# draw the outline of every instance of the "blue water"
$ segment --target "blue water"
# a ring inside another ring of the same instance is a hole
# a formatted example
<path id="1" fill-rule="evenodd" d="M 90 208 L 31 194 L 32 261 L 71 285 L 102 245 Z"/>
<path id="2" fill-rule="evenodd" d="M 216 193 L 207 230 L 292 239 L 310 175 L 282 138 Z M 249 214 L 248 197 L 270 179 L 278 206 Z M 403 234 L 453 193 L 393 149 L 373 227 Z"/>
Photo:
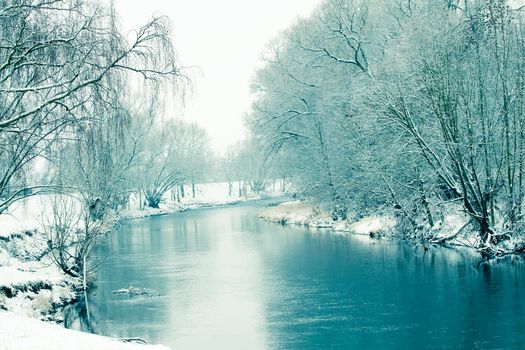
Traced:
<path id="1" fill-rule="evenodd" d="M 441 248 L 426 252 L 405 243 L 387 239 L 377 240 L 368 237 L 340 235 L 329 232 L 263 222 L 255 216 L 259 209 L 254 204 L 214 209 L 199 210 L 178 214 L 132 221 L 120 226 L 98 250 L 99 256 L 111 252 L 98 273 L 96 290 L 88 299 L 88 313 L 83 302 L 66 310 L 66 326 L 120 338 L 139 337 L 153 343 L 161 343 L 175 349 L 459 349 L 525 348 L 525 266 L 519 258 L 478 266 L 479 258 L 470 252 Z M 133 298 L 114 295 L 111 291 L 131 286 L 156 290 L 159 295 Z"/>

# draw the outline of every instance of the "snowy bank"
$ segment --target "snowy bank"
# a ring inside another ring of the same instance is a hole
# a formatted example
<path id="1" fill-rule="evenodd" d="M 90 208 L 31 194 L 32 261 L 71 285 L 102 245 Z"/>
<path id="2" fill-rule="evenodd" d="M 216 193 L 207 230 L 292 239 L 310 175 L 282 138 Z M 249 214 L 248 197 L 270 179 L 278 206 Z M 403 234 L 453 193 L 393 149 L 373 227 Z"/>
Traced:
<path id="1" fill-rule="evenodd" d="M 309 203 L 298 201 L 291 202 L 286 202 L 263 210 L 259 213 L 259 217 L 268 221 L 286 224 L 302 225 L 315 228 L 332 228 L 333 222 L 329 214 L 322 210 L 319 206 Z"/>
<path id="2" fill-rule="evenodd" d="M 16 232 L 20 233 L 37 230 L 41 230 L 47 219 L 52 214 L 53 199 L 56 195 L 46 194 L 42 194 L 26 198 L 16 202 L 9 207 L 7 212 L 2 213 L 0 216 L 0 237 L 5 237 L 10 236 Z"/>
<path id="3" fill-rule="evenodd" d="M 67 276 L 54 265 L 49 256 L 48 238 L 44 229 L 53 214 L 53 202 L 57 195 L 48 195 L 36 195 L 17 202 L 10 206 L 7 211 L 0 216 L 0 325 L 0 349 L 68 349 L 75 343 L 75 348 L 88 349 L 138 349 L 144 346 L 123 343 L 107 338 L 71 331 L 36 320 L 31 320 L 26 317 L 49 321 L 62 322 L 62 307 L 75 301 L 77 297 L 75 291 L 78 286 L 79 281 Z M 230 197 L 228 183 L 196 184 L 195 198 L 189 185 L 185 187 L 186 196 L 177 201 L 168 194 L 162 201 L 159 209 L 146 208 L 140 209 L 139 197 L 131 195 L 128 208 L 119 213 L 119 218 L 124 220 L 184 211 L 197 208 L 218 206 L 237 203 L 243 201 L 283 195 L 279 190 L 256 194 L 250 193 L 240 198 L 234 190 Z M 68 197 L 75 211 L 80 212 L 80 203 L 78 198 Z M 9 325 L 7 319 L 14 320 Z M 148 347 L 161 349 L 166 347 Z"/>
<path id="4" fill-rule="evenodd" d="M 392 232 L 396 224 L 395 218 L 385 216 L 370 216 L 354 221 L 348 220 L 336 221 L 332 220 L 331 216 L 319 206 L 311 203 L 300 201 L 282 203 L 277 206 L 265 209 L 260 212 L 258 216 L 267 221 L 288 224 L 301 225 L 313 228 L 329 228 L 339 232 L 346 232 L 366 235 Z"/>
<path id="5" fill-rule="evenodd" d="M 394 216 L 384 215 L 371 215 L 357 219 L 353 216 L 346 220 L 334 221 L 329 214 L 318 205 L 303 201 L 284 202 L 274 207 L 261 210 L 258 215 L 261 219 L 272 222 L 306 226 L 312 228 L 329 228 L 335 232 L 374 236 L 381 235 L 395 236 L 402 228 L 398 227 L 398 221 Z M 435 221 L 433 227 L 424 227 L 419 235 L 413 237 L 415 242 L 419 243 L 467 247 L 475 249 L 479 246 L 479 238 L 470 218 L 456 204 L 450 203 L 442 211 L 439 219 Z M 520 239 L 512 239 L 503 243 L 503 248 L 509 251 L 515 250 L 520 247 L 525 247 L 525 243 Z"/>
<path id="6" fill-rule="evenodd" d="M 67 350 L 71 349 L 82 350 L 151 350 L 168 350 L 168 348 L 160 345 L 144 345 L 127 342 L 127 343 L 110 338 L 66 329 L 60 326 L 29 318 L 12 312 L 0 312 L 0 350 L 17 350 L 21 349 L 28 350 Z"/>
<path id="7" fill-rule="evenodd" d="M 180 212 L 194 209 L 236 204 L 241 202 L 279 196 L 283 196 L 285 194 L 278 189 L 256 193 L 250 192 L 246 195 L 239 196 L 235 189 L 232 191 L 232 195 L 229 194 L 229 185 L 225 182 L 219 183 L 210 183 L 196 184 L 195 198 L 192 195 L 191 185 L 184 186 L 186 195 L 178 200 L 172 197 L 169 193 L 164 196 L 158 208 L 141 207 L 140 202 L 140 197 L 135 194 L 131 194 L 128 208 L 122 210 L 119 214 L 121 219 L 126 220 L 142 218 L 152 216 L 162 215 Z M 273 188 L 279 188 L 279 186 L 269 186 Z"/>
<path id="8" fill-rule="evenodd" d="M 354 222 L 348 221 L 340 221 L 335 223 L 333 227 L 334 231 L 348 232 L 356 234 L 365 235 L 392 234 L 396 224 L 395 218 L 388 216 L 368 216 Z"/>
<path id="9" fill-rule="evenodd" d="M 61 272 L 47 256 L 47 240 L 44 234 L 38 231 L 26 231 L 0 236 L 0 309 L 16 312 L 24 315 L 44 319 L 61 319 L 61 315 L 57 313 L 61 307 L 70 303 L 75 300 L 75 281 Z"/>

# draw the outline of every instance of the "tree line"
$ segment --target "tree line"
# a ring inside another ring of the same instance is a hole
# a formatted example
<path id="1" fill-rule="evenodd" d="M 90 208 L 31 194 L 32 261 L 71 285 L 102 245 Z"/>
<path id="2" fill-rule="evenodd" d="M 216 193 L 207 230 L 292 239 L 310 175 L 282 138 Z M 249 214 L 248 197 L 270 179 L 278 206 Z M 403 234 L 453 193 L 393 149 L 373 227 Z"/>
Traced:
<path id="1" fill-rule="evenodd" d="M 309 18 L 301 19 L 271 42 L 263 58 L 264 66 L 257 71 L 253 84 L 256 100 L 247 119 L 253 134 L 265 144 L 268 153 L 275 153 L 284 158 L 302 194 L 326 205 L 335 219 L 345 219 L 352 211 L 361 214 L 382 211 L 397 216 L 400 234 L 413 240 L 432 241 L 447 210 L 463 211 L 470 219 L 469 225 L 476 231 L 476 247 L 490 255 L 522 249 L 520 245 L 509 249 L 507 244 L 523 236 L 525 107 L 525 50 L 523 9 L 515 2 L 500 0 L 324 0 Z"/>

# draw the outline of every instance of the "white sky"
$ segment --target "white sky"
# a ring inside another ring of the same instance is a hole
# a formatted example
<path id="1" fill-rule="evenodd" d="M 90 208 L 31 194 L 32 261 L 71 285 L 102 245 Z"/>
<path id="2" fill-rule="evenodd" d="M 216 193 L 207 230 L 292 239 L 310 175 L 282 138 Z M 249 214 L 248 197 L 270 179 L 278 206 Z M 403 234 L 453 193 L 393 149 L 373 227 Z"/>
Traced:
<path id="1" fill-rule="evenodd" d="M 184 119 L 195 121 L 207 129 L 215 151 L 222 152 L 229 145 L 234 143 L 244 137 L 243 115 L 248 111 L 251 103 L 250 86 L 252 76 L 261 54 L 270 40 L 289 25 L 299 16 L 307 16 L 321 0 L 148 0 L 144 1 L 114 0 L 124 30 L 141 27 L 154 14 L 168 15 L 173 22 L 175 47 L 184 66 L 199 66 L 203 74 L 194 78 L 193 83 L 194 93 L 187 98 Z"/>

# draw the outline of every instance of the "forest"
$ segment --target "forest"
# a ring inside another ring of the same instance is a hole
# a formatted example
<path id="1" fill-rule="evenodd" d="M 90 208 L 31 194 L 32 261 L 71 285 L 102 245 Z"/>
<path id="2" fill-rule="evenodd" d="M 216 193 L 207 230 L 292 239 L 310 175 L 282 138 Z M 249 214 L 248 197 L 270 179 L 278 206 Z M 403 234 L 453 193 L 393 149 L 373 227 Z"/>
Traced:
<path id="1" fill-rule="evenodd" d="M 327 0 L 308 18 L 299 21 L 285 31 L 269 45 L 264 57 L 264 65 L 256 74 L 252 89 L 257 98 L 247 119 L 254 136 L 267 146 L 268 154 L 280 154 L 290 166 L 289 170 L 304 195 L 330 208 L 334 219 L 346 219 L 349 213 L 363 215 L 378 212 L 394 215 L 398 221 L 397 230 L 399 235 L 414 241 L 431 242 L 445 214 L 452 211 L 467 213 L 470 220 L 466 226 L 477 238 L 476 247 L 486 256 L 523 251 L 523 228 L 525 115 L 524 110 L 525 68 L 524 23 L 523 8 L 512 2 L 503 0 L 387 0 Z"/>

